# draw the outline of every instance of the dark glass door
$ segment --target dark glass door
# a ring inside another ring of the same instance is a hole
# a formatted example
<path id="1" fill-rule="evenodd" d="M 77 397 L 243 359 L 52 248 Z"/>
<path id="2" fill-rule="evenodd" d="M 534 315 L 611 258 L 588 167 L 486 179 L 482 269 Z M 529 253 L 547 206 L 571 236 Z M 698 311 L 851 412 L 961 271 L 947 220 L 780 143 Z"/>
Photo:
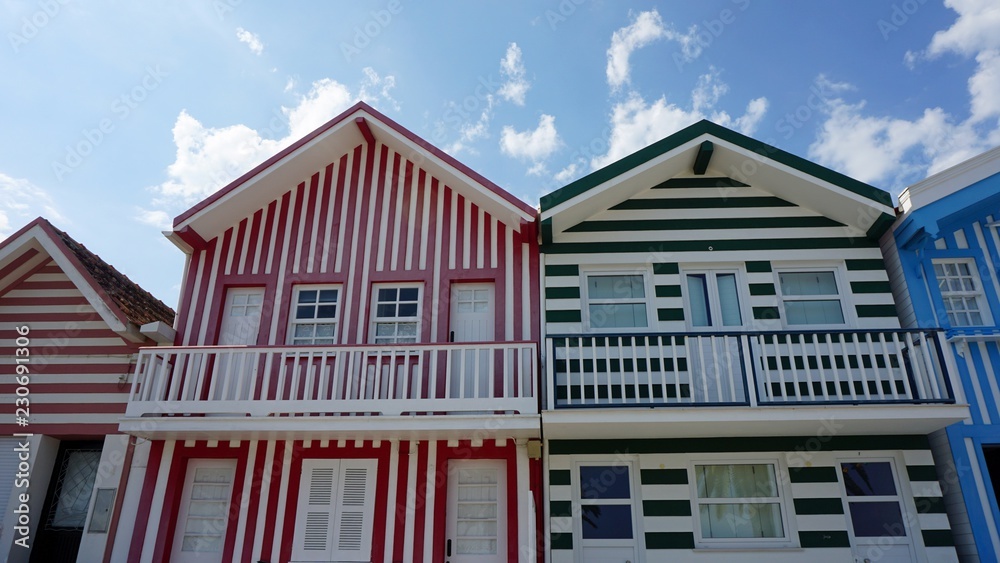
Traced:
<path id="1" fill-rule="evenodd" d="M 72 563 L 76 561 L 84 529 L 101 456 L 102 442 L 62 441 L 57 455 L 30 559 L 31 563 Z"/>

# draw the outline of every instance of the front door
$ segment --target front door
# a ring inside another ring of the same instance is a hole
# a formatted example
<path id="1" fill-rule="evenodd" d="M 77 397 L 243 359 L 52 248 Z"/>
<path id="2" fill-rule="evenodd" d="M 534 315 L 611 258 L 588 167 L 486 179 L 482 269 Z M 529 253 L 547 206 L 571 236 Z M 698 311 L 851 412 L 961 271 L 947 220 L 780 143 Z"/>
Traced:
<path id="1" fill-rule="evenodd" d="M 236 459 L 192 460 L 188 464 L 170 560 L 175 563 L 221 563 L 229 517 L 229 511 L 236 466 Z"/>
<path id="2" fill-rule="evenodd" d="M 633 563 L 638 561 L 639 535 L 637 528 L 638 518 L 635 509 L 637 497 L 634 481 L 634 464 L 617 460 L 610 463 L 577 464 L 574 487 L 574 498 L 579 516 L 574 519 L 574 537 L 580 537 L 579 560 L 585 563 Z"/>
<path id="3" fill-rule="evenodd" d="M 867 563 L 877 561 L 884 563 L 901 563 L 915 561 L 910 528 L 893 459 L 864 459 L 839 462 L 840 478 L 847 517 L 850 523 L 849 529 L 854 557 L 857 563 Z"/>
<path id="4" fill-rule="evenodd" d="M 450 331 L 449 337 L 452 342 L 492 342 L 494 338 L 495 314 L 494 300 L 495 291 L 493 283 L 457 283 L 452 286 L 451 302 Z M 489 378 L 490 368 L 494 360 L 492 350 L 483 348 L 458 350 L 451 353 L 452 372 L 458 376 L 451 378 L 452 397 L 473 398 L 491 397 L 497 383 Z"/>
<path id="5" fill-rule="evenodd" d="M 218 340 L 218 345 L 256 345 L 260 324 L 264 292 L 263 288 L 231 288 L 227 291 L 225 307 Z"/>
<path id="6" fill-rule="evenodd" d="M 76 562 L 102 452 L 102 442 L 77 442 L 63 441 L 60 445 L 38 527 L 37 535 L 33 543 L 30 561 L 49 563 Z"/>
<path id="7" fill-rule="evenodd" d="M 447 539 L 445 553 L 447 563 L 501 563 L 507 561 L 507 541 L 506 468 L 504 460 L 460 460 L 449 462 Z"/>

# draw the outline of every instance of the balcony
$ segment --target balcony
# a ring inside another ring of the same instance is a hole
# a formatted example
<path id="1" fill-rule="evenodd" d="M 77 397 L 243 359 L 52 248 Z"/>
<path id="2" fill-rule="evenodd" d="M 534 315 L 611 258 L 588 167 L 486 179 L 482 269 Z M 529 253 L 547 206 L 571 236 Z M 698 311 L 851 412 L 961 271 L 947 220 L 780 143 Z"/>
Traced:
<path id="1" fill-rule="evenodd" d="M 846 431 L 856 433 L 930 432 L 968 416 L 961 394 L 952 386 L 950 353 L 941 331 L 919 330 L 862 331 L 564 335 L 547 338 L 547 395 L 546 432 L 560 421 L 620 420 L 639 433 L 646 422 L 654 426 L 648 431 L 662 435 L 665 422 L 688 423 L 677 431 L 686 435 L 760 435 L 810 431 L 816 426 L 796 424 L 834 420 Z"/>
<path id="2" fill-rule="evenodd" d="M 468 343 L 300 347 L 261 347 L 231 346 L 142 348 L 138 358 L 122 430 L 137 435 L 169 435 L 190 438 L 207 437 L 220 428 L 255 437 L 267 432 L 304 437 L 311 433 L 328 438 L 331 431 L 359 438 L 419 435 L 449 437 L 448 431 L 459 433 L 484 427 L 484 420 L 491 419 L 486 432 L 538 433 L 537 344 L 530 342 Z"/>

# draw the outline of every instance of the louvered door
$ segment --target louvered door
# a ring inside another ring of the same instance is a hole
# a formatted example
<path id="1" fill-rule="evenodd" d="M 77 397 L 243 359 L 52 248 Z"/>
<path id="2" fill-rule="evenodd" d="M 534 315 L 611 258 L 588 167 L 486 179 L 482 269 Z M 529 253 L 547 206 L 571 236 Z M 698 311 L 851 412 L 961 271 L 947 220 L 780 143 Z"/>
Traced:
<path id="1" fill-rule="evenodd" d="M 306 459 L 302 463 L 292 559 L 297 562 L 361 562 L 370 560 L 372 536 L 374 501 L 374 487 L 377 463 L 374 459 Z"/>

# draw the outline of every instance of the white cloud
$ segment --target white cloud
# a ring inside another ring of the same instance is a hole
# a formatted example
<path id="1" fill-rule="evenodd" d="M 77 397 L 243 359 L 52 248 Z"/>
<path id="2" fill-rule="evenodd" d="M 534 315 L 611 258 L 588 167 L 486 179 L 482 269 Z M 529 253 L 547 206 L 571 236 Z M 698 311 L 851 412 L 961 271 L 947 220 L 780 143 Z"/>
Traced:
<path id="1" fill-rule="evenodd" d="M 919 53 L 908 52 L 904 59 L 905 64 L 912 65 L 950 53 L 975 57 L 978 65 L 968 81 L 970 100 L 968 117 L 964 120 L 937 107 L 927 108 L 918 116 L 908 119 L 865 114 L 865 101 L 851 103 L 838 97 L 825 99 L 826 118 L 809 150 L 810 156 L 823 164 L 840 170 L 862 181 L 888 183 L 894 189 L 959 163 L 1000 143 L 1000 99 L 995 95 L 1000 87 L 1000 35 L 994 31 L 1000 26 L 1000 5 L 993 0 L 948 0 L 944 3 L 958 13 L 958 18 L 952 26 L 935 34 L 925 52 Z"/>
<path id="2" fill-rule="evenodd" d="M 579 162 L 572 162 L 553 176 L 554 181 L 560 184 L 568 183 L 571 179 L 575 178 L 580 167 Z"/>
<path id="3" fill-rule="evenodd" d="M 523 63 L 521 50 L 516 43 L 510 43 L 505 56 L 501 61 L 501 73 L 505 80 L 498 92 L 505 100 L 512 102 L 519 106 L 524 106 L 526 94 L 531 85 L 525 78 L 526 71 Z"/>
<path id="4" fill-rule="evenodd" d="M 502 129 L 500 146 L 503 153 L 513 157 L 529 160 L 536 164 L 545 160 L 557 149 L 562 145 L 555 126 L 555 119 L 552 115 L 543 114 L 540 118 L 538 128 L 517 133 L 512 126 L 506 126 Z"/>
<path id="5" fill-rule="evenodd" d="M 719 100 L 728 91 L 728 86 L 720 80 L 718 72 L 713 67 L 709 73 L 701 76 L 696 87 L 692 92 L 690 110 L 670 102 L 663 96 L 651 103 L 647 103 L 639 94 L 632 92 L 627 99 L 614 105 L 611 112 L 611 133 L 607 153 L 592 158 L 590 164 L 594 170 L 611 163 L 702 119 L 709 119 L 721 125 L 736 129 L 748 135 L 753 134 L 767 110 L 768 102 L 763 97 L 750 100 L 742 117 L 734 118 L 726 112 L 715 107 Z"/>
<path id="6" fill-rule="evenodd" d="M 263 52 L 264 46 L 259 37 L 255 34 L 239 26 L 236 30 L 236 35 L 239 41 L 246 44 L 253 53 L 260 56 Z"/>
<path id="7" fill-rule="evenodd" d="M 182 109 L 174 125 L 173 134 L 176 151 L 175 161 L 167 167 L 167 180 L 151 188 L 155 195 L 153 204 L 162 209 L 142 210 L 136 218 L 146 222 L 159 220 L 156 211 L 177 211 L 179 207 L 190 205 L 213 193 L 233 179 L 331 119 L 357 101 L 364 100 L 372 104 L 387 103 L 396 108 L 396 102 L 389 96 L 395 80 L 391 75 L 381 78 L 372 69 L 365 69 L 365 77 L 355 94 L 348 87 L 331 79 L 322 79 L 313 83 L 308 93 L 300 97 L 295 107 L 280 107 L 287 121 L 278 125 L 278 130 L 257 130 L 241 124 L 219 127 L 206 126 Z"/>
<path id="8" fill-rule="evenodd" d="M 157 228 L 161 230 L 170 230 L 172 223 L 172 217 L 166 212 L 162 210 L 151 210 L 140 207 L 136 209 L 136 219 L 140 222 Z"/>
<path id="9" fill-rule="evenodd" d="M 53 200 L 47 191 L 26 179 L 15 178 L 0 172 L 0 238 L 5 238 L 36 217 L 41 216 L 56 222 L 66 221 L 56 208 Z"/>
<path id="10" fill-rule="evenodd" d="M 632 52 L 656 40 L 666 36 L 667 31 L 658 12 L 655 9 L 647 12 L 641 12 L 630 25 L 619 29 L 613 33 L 610 46 L 607 51 L 607 63 L 606 72 L 608 84 L 616 90 L 629 81 L 630 71 L 629 58 Z"/>

